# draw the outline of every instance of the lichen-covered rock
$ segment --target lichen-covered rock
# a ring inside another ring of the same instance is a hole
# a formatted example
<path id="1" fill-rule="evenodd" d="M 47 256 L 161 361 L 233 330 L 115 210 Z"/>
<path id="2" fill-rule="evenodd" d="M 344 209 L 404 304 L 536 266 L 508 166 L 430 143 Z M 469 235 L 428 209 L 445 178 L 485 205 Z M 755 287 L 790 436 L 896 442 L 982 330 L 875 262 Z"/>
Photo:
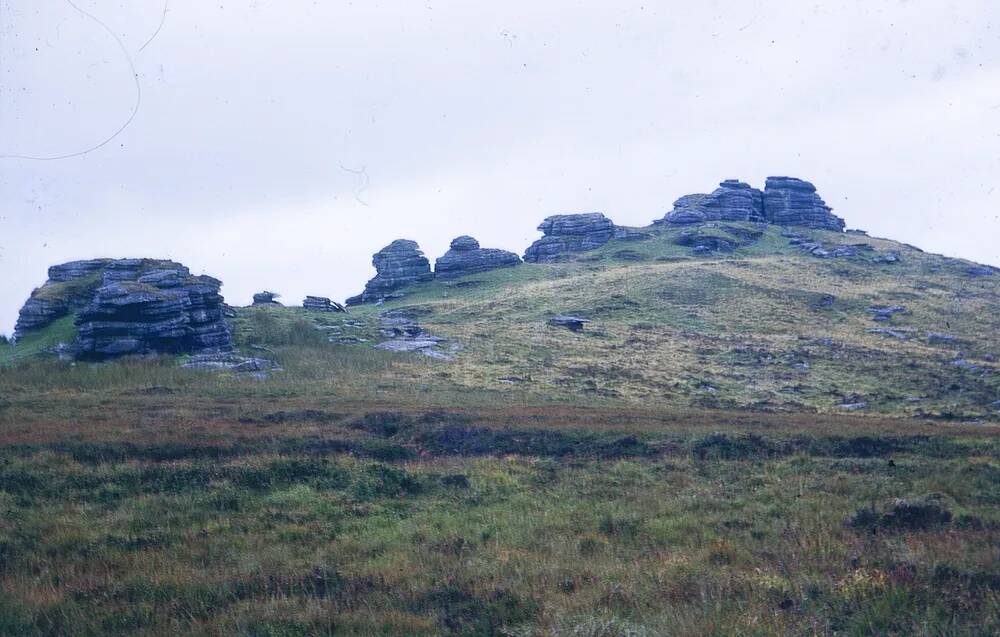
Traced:
<path id="1" fill-rule="evenodd" d="M 796 178 L 780 176 L 767 177 L 764 193 L 764 211 L 767 221 L 781 225 L 803 226 L 813 228 L 830 230 L 839 232 L 844 230 L 845 222 L 840 218 L 832 214 L 831 209 L 816 192 L 816 188 L 812 183 Z"/>
<path id="2" fill-rule="evenodd" d="M 749 184 L 733 179 L 722 181 L 718 188 L 710 194 L 699 194 L 687 195 L 678 199 L 674 204 L 674 209 L 665 216 L 664 222 L 676 225 L 700 223 L 708 221 L 738 221 L 759 222 L 764 221 L 763 194 L 760 190 L 752 188 Z"/>
<path id="3" fill-rule="evenodd" d="M 347 300 L 348 306 L 381 301 L 397 297 L 399 289 L 418 283 L 430 281 L 433 277 L 428 259 L 424 256 L 417 243 L 411 240 L 397 239 L 374 255 L 372 263 L 378 274 L 367 283 L 362 293 Z"/>
<path id="4" fill-rule="evenodd" d="M 280 294 L 269 291 L 263 291 L 254 294 L 253 297 L 252 307 L 268 306 L 275 307 L 284 307 L 277 299 L 280 295 Z"/>
<path id="5" fill-rule="evenodd" d="M 545 235 L 529 247 L 524 256 L 524 262 L 541 263 L 559 261 L 569 253 L 588 251 L 601 247 L 613 238 L 615 231 L 614 223 L 602 213 L 571 214 L 550 216 L 539 225 L 538 229 Z"/>
<path id="6" fill-rule="evenodd" d="M 347 311 L 341 304 L 333 301 L 329 297 L 306 296 L 303 302 L 303 308 L 313 311 L 330 312 L 342 313 Z"/>
<path id="7" fill-rule="evenodd" d="M 435 276 L 442 279 L 452 279 L 471 274 L 479 273 L 495 269 L 520 265 L 522 261 L 517 254 L 499 249 L 482 249 L 477 240 L 469 236 L 460 236 L 453 240 L 448 251 L 435 262 Z"/>

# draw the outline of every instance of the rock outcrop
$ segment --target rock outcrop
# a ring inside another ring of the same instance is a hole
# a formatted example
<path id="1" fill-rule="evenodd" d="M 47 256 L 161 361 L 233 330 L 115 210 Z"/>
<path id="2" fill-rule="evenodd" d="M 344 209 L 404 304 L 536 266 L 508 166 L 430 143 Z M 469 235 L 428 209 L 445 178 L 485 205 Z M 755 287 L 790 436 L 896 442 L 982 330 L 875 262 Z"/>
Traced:
<path id="1" fill-rule="evenodd" d="M 557 215 L 547 217 L 538 228 L 545 235 L 529 247 L 524 256 L 524 262 L 539 263 L 553 262 L 564 259 L 568 253 L 581 252 L 599 248 L 613 238 L 615 231 L 614 223 L 601 212 Z"/>
<path id="2" fill-rule="evenodd" d="M 664 223 L 674 225 L 697 224 L 712 221 L 731 221 L 764 222 L 790 226 L 798 226 L 842 232 L 845 227 L 844 221 L 833 214 L 830 207 L 819 197 L 813 184 L 796 178 L 780 176 L 767 177 L 764 191 L 753 188 L 749 184 L 733 179 L 721 182 L 719 187 L 710 194 L 696 194 L 686 195 L 675 201 L 673 209 L 662 219 L 653 223 Z"/>
<path id="3" fill-rule="evenodd" d="M 35 290 L 21 311 L 17 329 L 19 335 L 44 327 L 56 319 L 74 313 L 79 338 L 73 348 L 81 358 L 100 359 L 126 354 L 163 353 L 182 353 L 229 350 L 232 346 L 231 331 L 223 316 L 224 301 L 220 293 L 221 282 L 208 276 L 192 276 L 186 267 L 176 262 L 150 259 L 96 259 L 57 265 L 49 269 L 49 279 L 45 285 Z"/>
<path id="4" fill-rule="evenodd" d="M 346 308 L 340 304 L 333 301 L 328 297 L 306 296 L 303 302 L 303 308 L 312 311 L 331 312 L 342 313 L 346 312 Z"/>
<path id="5" fill-rule="evenodd" d="M 469 236 L 459 236 L 450 243 L 450 249 L 441 257 L 436 260 L 434 269 L 436 277 L 442 279 L 451 279 L 495 269 L 520 265 L 522 261 L 517 254 L 499 249 L 487 249 L 481 248 L 477 240 Z"/>
<path id="6" fill-rule="evenodd" d="M 283 304 L 276 300 L 281 295 L 270 291 L 264 291 L 253 294 L 253 301 L 251 307 L 269 306 L 274 307 L 283 307 Z"/>
<path id="7" fill-rule="evenodd" d="M 674 209 L 661 221 L 672 224 L 686 224 L 703 223 L 707 221 L 746 221 L 759 222 L 764 221 L 763 193 L 746 183 L 733 179 L 722 181 L 719 187 L 710 194 L 692 194 L 679 198 L 674 204 Z"/>
<path id="8" fill-rule="evenodd" d="M 764 193 L 764 210 L 767 221 L 781 225 L 791 225 L 830 230 L 840 232 L 845 229 L 845 221 L 832 214 L 832 210 L 817 193 L 814 184 L 795 178 L 778 176 L 767 178 Z"/>
<path id="9" fill-rule="evenodd" d="M 375 254 L 372 262 L 378 274 L 367 283 L 362 293 L 346 300 L 348 306 L 382 301 L 400 296 L 397 291 L 407 286 L 432 280 L 433 276 L 428 259 L 424 255 L 416 242 L 399 238 Z"/>

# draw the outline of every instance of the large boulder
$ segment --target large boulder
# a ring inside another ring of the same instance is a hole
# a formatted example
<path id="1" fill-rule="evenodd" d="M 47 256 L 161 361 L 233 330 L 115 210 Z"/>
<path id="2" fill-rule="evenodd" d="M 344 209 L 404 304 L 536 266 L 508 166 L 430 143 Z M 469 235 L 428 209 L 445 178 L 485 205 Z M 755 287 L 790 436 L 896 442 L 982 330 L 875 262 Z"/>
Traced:
<path id="1" fill-rule="evenodd" d="M 615 225 L 603 213 L 595 212 L 591 213 L 556 215 L 548 217 L 537 228 L 545 235 L 532 244 L 527 250 L 524 256 L 524 262 L 541 263 L 563 260 L 570 253 L 592 250 L 600 247 L 612 239 L 615 233 Z"/>
<path id="2" fill-rule="evenodd" d="M 378 273 L 366 285 L 362 293 L 346 300 L 348 306 L 382 301 L 393 296 L 402 288 L 418 283 L 430 281 L 433 277 L 429 262 L 420 249 L 418 244 L 412 240 L 398 239 L 373 255 L 373 265 Z"/>
<path id="3" fill-rule="evenodd" d="M 495 269 L 514 266 L 521 264 L 521 259 L 517 254 L 499 249 L 482 249 L 477 240 L 469 236 L 460 236 L 453 240 L 448 251 L 435 262 L 435 276 L 442 279 L 451 279 Z"/>
<path id="4" fill-rule="evenodd" d="M 34 292 L 21 311 L 17 327 L 20 335 L 43 327 L 58 317 L 73 314 L 79 337 L 74 348 L 80 358 L 101 359 L 126 354 L 167 353 L 191 353 L 232 349 L 232 332 L 224 317 L 224 300 L 220 293 L 221 282 L 208 276 L 192 276 L 186 267 L 176 262 L 151 259 L 96 259 L 68 263 L 50 268 L 48 282 Z"/>
<path id="5" fill-rule="evenodd" d="M 667 214 L 663 221 L 672 224 L 685 224 L 702 223 L 708 221 L 744 221 L 759 222 L 764 221 L 763 193 L 746 183 L 733 179 L 723 181 L 717 189 L 710 194 L 695 194 L 682 197 L 675 201 L 673 210 Z"/>
<path id="6" fill-rule="evenodd" d="M 767 177 L 764 193 L 764 210 L 767 221 L 781 225 L 803 226 L 812 228 L 830 230 L 839 232 L 844 230 L 845 226 L 844 220 L 832 214 L 831 209 L 817 193 L 815 187 L 812 183 L 796 178 L 780 176 Z"/>

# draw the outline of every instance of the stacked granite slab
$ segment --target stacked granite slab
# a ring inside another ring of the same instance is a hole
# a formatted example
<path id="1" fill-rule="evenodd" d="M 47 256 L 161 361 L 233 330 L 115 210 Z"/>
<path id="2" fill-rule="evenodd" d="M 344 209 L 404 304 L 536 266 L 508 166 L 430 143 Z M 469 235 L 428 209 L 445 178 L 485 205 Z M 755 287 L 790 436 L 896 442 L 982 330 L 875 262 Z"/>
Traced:
<path id="1" fill-rule="evenodd" d="M 615 229 L 614 223 L 601 212 L 557 215 L 546 218 L 537 228 L 545 235 L 533 243 L 527 250 L 523 261 L 533 263 L 544 263 L 564 260 L 569 253 L 583 252 L 601 247 L 614 237 Z"/>
<path id="2" fill-rule="evenodd" d="M 434 269 L 436 277 L 442 279 L 452 279 L 496 269 L 520 265 L 522 261 L 517 254 L 499 249 L 487 249 L 481 248 L 479 242 L 471 236 L 464 235 L 454 239 L 450 245 L 450 249 L 441 257 L 436 260 Z"/>
<path id="3" fill-rule="evenodd" d="M 686 195 L 675 201 L 673 209 L 662 219 L 656 222 L 674 225 L 697 224 L 715 221 L 730 221 L 763 222 L 789 226 L 798 226 L 842 232 L 846 223 L 836 216 L 817 193 L 814 185 L 809 182 L 791 177 L 768 177 L 763 191 L 753 188 L 749 184 L 733 179 L 721 182 L 719 187 L 710 194 L 696 194 Z"/>
<path id="4" fill-rule="evenodd" d="M 221 282 L 209 276 L 192 276 L 187 268 L 177 262 L 149 259 L 99 259 L 52 266 L 48 282 L 34 292 L 22 311 L 19 323 L 21 335 L 43 327 L 60 316 L 73 313 L 78 336 L 75 348 L 78 358 L 101 359 L 128 354 L 166 353 L 192 353 L 232 349 L 232 332 L 223 315 L 225 304 L 220 292 Z M 63 308 L 60 315 L 38 320 L 38 299 Z"/>
<path id="5" fill-rule="evenodd" d="M 767 220 L 772 223 L 783 225 L 802 226 L 839 232 L 844 230 L 845 226 L 844 220 L 832 214 L 832 210 L 818 194 L 815 187 L 812 183 L 791 177 L 777 176 L 767 178 L 764 193 L 764 208 Z"/>
<path id="6" fill-rule="evenodd" d="M 746 183 L 732 179 L 721 182 L 718 188 L 709 194 L 693 194 L 682 197 L 675 202 L 673 210 L 662 220 L 671 224 L 692 224 L 710 221 L 737 221 L 760 222 L 764 221 L 763 193 Z"/>
<path id="7" fill-rule="evenodd" d="M 433 277 L 429 262 L 420 249 L 418 244 L 412 240 L 398 239 L 373 255 L 373 265 L 378 273 L 366 285 L 362 293 L 346 300 L 346 305 L 351 306 L 366 303 L 375 303 L 398 296 L 398 290 L 414 284 L 430 281 Z"/>

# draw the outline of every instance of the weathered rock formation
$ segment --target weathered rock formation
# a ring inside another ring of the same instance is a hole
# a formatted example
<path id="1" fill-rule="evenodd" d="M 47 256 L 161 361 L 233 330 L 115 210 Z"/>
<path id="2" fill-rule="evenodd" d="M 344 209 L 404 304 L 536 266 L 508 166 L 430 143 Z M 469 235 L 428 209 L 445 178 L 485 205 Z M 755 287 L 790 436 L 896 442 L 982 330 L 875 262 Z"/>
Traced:
<path id="1" fill-rule="evenodd" d="M 275 307 L 283 307 L 283 304 L 276 300 L 281 295 L 270 291 L 262 291 L 253 295 L 252 307 L 268 306 Z"/>
<path id="2" fill-rule="evenodd" d="M 424 256 L 417 243 L 410 240 L 398 239 L 375 254 L 372 262 L 378 274 L 367 283 L 363 292 L 346 300 L 348 306 L 382 301 L 397 296 L 397 291 L 409 285 L 430 281 L 433 277 L 428 259 Z"/>
<path id="3" fill-rule="evenodd" d="M 763 193 L 746 183 L 732 179 L 721 182 L 719 187 L 710 194 L 693 194 L 682 197 L 674 203 L 674 209 L 662 220 L 671 224 L 691 224 L 709 221 L 750 221 L 757 222 L 764 221 Z"/>
<path id="4" fill-rule="evenodd" d="M 197 352 L 229 350 L 232 345 L 231 331 L 223 316 L 224 301 L 220 293 L 221 282 L 208 276 L 192 276 L 187 268 L 177 262 L 149 259 L 97 259 L 69 263 L 50 267 L 48 283 L 34 291 L 21 311 L 17 329 L 19 335 L 38 329 L 65 315 L 74 314 L 79 336 L 74 350 L 83 358 L 105 358 L 124 354 Z"/>
<path id="5" fill-rule="evenodd" d="M 567 253 L 580 252 L 595 249 L 607 243 L 615 235 L 615 225 L 603 213 L 595 212 L 594 213 L 554 215 L 544 220 L 538 228 L 545 235 L 529 247 L 524 256 L 524 262 L 539 263 L 551 262 L 563 259 Z"/>
<path id="6" fill-rule="evenodd" d="M 342 313 L 346 312 L 346 308 L 340 304 L 333 301 L 328 297 L 306 296 L 303 302 L 303 308 L 313 311 L 330 312 Z"/>
<path id="7" fill-rule="evenodd" d="M 831 213 L 831 208 L 819 197 L 813 184 L 796 178 L 777 176 L 768 177 L 763 191 L 753 188 L 749 184 L 733 179 L 721 182 L 720 187 L 710 194 L 697 194 L 685 195 L 674 202 L 674 208 L 663 219 L 656 222 L 677 225 L 703 223 L 709 221 L 737 221 L 774 223 L 779 225 L 800 226 L 837 231 L 844 231 L 844 221 Z"/>
<path id="8" fill-rule="evenodd" d="M 831 213 L 832 209 L 819 197 L 813 184 L 796 178 L 778 176 L 767 178 L 764 193 L 764 211 L 767 221 L 781 225 L 791 225 L 830 230 L 839 232 L 844 230 L 846 222 Z"/>
<path id="9" fill-rule="evenodd" d="M 448 251 L 435 262 L 435 276 L 441 279 L 451 279 L 495 269 L 520 265 L 522 261 L 517 254 L 499 249 L 482 249 L 477 240 L 469 236 L 460 236 L 453 240 Z"/>

